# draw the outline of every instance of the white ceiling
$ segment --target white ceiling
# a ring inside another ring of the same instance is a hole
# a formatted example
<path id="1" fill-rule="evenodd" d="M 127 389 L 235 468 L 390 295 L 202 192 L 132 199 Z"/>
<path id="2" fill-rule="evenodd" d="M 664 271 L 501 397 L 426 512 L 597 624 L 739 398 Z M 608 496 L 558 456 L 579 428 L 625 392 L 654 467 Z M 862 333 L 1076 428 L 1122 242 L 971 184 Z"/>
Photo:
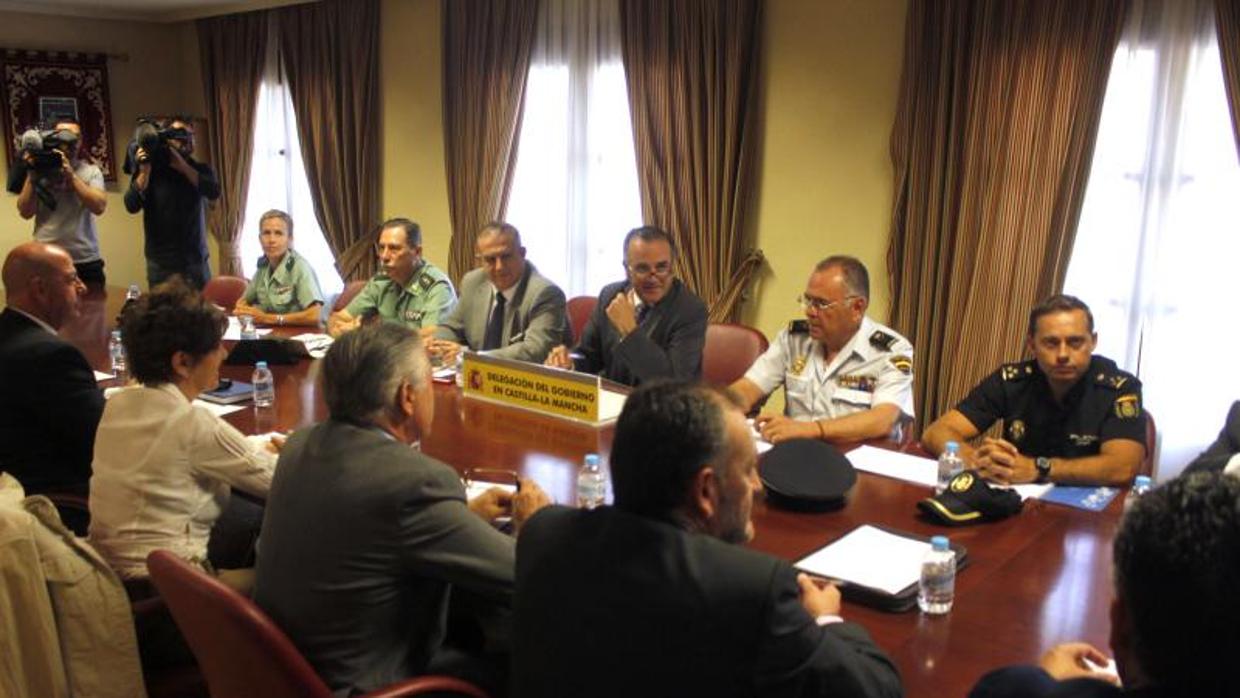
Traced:
<path id="1" fill-rule="evenodd" d="M 317 0 L 0 0 L 0 11 L 26 12 L 52 15 L 160 22 L 175 22 L 291 4 L 298 4 Z"/>

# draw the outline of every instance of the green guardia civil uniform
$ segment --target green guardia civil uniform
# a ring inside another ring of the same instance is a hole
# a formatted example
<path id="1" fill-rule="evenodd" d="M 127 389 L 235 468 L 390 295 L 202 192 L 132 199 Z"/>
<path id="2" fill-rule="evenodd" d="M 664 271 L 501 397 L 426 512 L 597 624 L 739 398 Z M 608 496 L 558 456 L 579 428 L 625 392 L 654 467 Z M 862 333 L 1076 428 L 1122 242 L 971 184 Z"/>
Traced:
<path id="1" fill-rule="evenodd" d="M 259 257 L 256 275 L 249 283 L 243 297 L 245 302 L 267 313 L 283 315 L 299 312 L 316 303 L 324 303 L 324 297 L 316 275 L 308 261 L 290 248 L 277 265 L 272 266 L 266 256 Z"/>
<path id="2" fill-rule="evenodd" d="M 411 329 L 437 325 L 456 303 L 456 294 L 449 278 L 442 270 L 424 260 L 415 269 L 409 281 L 403 286 L 396 284 L 382 271 L 375 275 L 346 307 L 346 311 L 355 318 L 375 313 L 385 321 L 399 323 Z"/>

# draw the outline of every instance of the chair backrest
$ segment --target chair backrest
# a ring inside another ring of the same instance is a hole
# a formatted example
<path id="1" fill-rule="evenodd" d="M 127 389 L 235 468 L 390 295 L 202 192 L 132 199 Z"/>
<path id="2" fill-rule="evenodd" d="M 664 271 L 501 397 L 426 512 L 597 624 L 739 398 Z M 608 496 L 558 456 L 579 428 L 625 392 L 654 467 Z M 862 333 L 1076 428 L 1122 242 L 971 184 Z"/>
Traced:
<path id="1" fill-rule="evenodd" d="M 755 360 L 767 350 L 769 343 L 765 336 L 758 330 L 741 324 L 713 323 L 707 326 L 702 361 L 702 377 L 705 382 L 718 386 L 727 386 L 742 377 Z"/>
<path id="2" fill-rule="evenodd" d="M 344 287 L 342 291 L 336 299 L 332 306 L 332 312 L 337 312 L 344 309 L 360 292 L 367 282 L 364 280 L 349 281 Z"/>
<path id="3" fill-rule="evenodd" d="M 574 345 L 580 342 L 581 336 L 590 316 L 597 304 L 597 296 L 578 296 L 567 300 L 567 312 Z"/>
<path id="4" fill-rule="evenodd" d="M 1151 413 L 1146 408 L 1145 412 L 1146 420 L 1145 448 L 1146 450 L 1145 456 L 1136 474 L 1154 476 L 1154 463 L 1156 454 L 1157 440 L 1157 432 L 1155 422 Z"/>
<path id="5" fill-rule="evenodd" d="M 265 698 L 331 698 L 330 690 L 281 629 L 252 601 L 167 551 L 157 550 L 148 555 L 147 564 L 151 579 L 194 654 L 206 679 L 212 698 L 238 698 L 254 696 Z M 488 698 L 487 694 L 470 683 L 446 676 L 420 676 L 376 691 L 369 696 L 390 698 L 428 693 L 446 693 L 478 698 Z"/>
<path id="6" fill-rule="evenodd" d="M 203 290 L 203 297 L 230 313 L 234 310 L 237 301 L 244 295 L 248 282 L 243 278 L 232 276 L 216 276 L 209 280 Z"/>
<path id="7" fill-rule="evenodd" d="M 148 555 L 147 563 L 151 578 L 198 661 L 213 698 L 241 698 L 246 696 L 330 698 L 330 691 L 284 633 L 250 600 L 167 551 L 159 550 Z"/>

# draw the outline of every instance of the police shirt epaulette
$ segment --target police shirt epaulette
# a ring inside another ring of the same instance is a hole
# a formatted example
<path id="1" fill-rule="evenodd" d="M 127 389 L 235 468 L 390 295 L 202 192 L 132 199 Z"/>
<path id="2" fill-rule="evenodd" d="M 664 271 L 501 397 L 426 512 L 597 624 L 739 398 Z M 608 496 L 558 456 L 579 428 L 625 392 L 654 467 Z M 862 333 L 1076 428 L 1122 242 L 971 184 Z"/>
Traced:
<path id="1" fill-rule="evenodd" d="M 1121 374 L 1114 374 L 1103 371 L 1096 374 L 1094 382 L 1100 386 L 1107 387 L 1117 390 L 1122 389 L 1129 381 L 1129 377 Z"/>
<path id="2" fill-rule="evenodd" d="M 1033 374 L 1033 368 L 1030 362 L 1018 362 L 1003 365 L 1000 370 L 1003 380 L 1010 382 L 1020 381 Z"/>
<path id="3" fill-rule="evenodd" d="M 889 351 L 898 339 L 896 337 L 881 330 L 876 330 L 869 338 L 870 343 L 879 348 Z"/>
<path id="4" fill-rule="evenodd" d="M 807 320 L 803 319 L 793 320 L 788 323 L 788 332 L 791 334 L 805 334 L 809 332 L 809 325 Z"/>
<path id="5" fill-rule="evenodd" d="M 429 274 L 424 274 L 420 278 L 418 283 L 422 287 L 423 291 L 428 289 L 436 282 L 435 279 L 431 278 Z"/>

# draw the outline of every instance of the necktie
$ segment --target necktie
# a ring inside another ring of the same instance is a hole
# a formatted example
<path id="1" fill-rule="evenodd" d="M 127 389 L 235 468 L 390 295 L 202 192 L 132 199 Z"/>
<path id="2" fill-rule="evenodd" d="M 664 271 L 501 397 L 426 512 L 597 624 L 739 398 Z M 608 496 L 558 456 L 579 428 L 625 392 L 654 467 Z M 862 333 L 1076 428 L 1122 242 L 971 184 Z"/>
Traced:
<path id="1" fill-rule="evenodd" d="M 497 293 L 491 315 L 486 330 L 482 349 L 485 351 L 500 348 L 502 340 L 503 330 L 504 312 L 506 300 L 502 293 Z"/>
<path id="2" fill-rule="evenodd" d="M 641 325 L 649 314 L 651 306 L 647 304 L 643 304 L 637 308 L 636 315 L 636 320 L 638 325 Z"/>

